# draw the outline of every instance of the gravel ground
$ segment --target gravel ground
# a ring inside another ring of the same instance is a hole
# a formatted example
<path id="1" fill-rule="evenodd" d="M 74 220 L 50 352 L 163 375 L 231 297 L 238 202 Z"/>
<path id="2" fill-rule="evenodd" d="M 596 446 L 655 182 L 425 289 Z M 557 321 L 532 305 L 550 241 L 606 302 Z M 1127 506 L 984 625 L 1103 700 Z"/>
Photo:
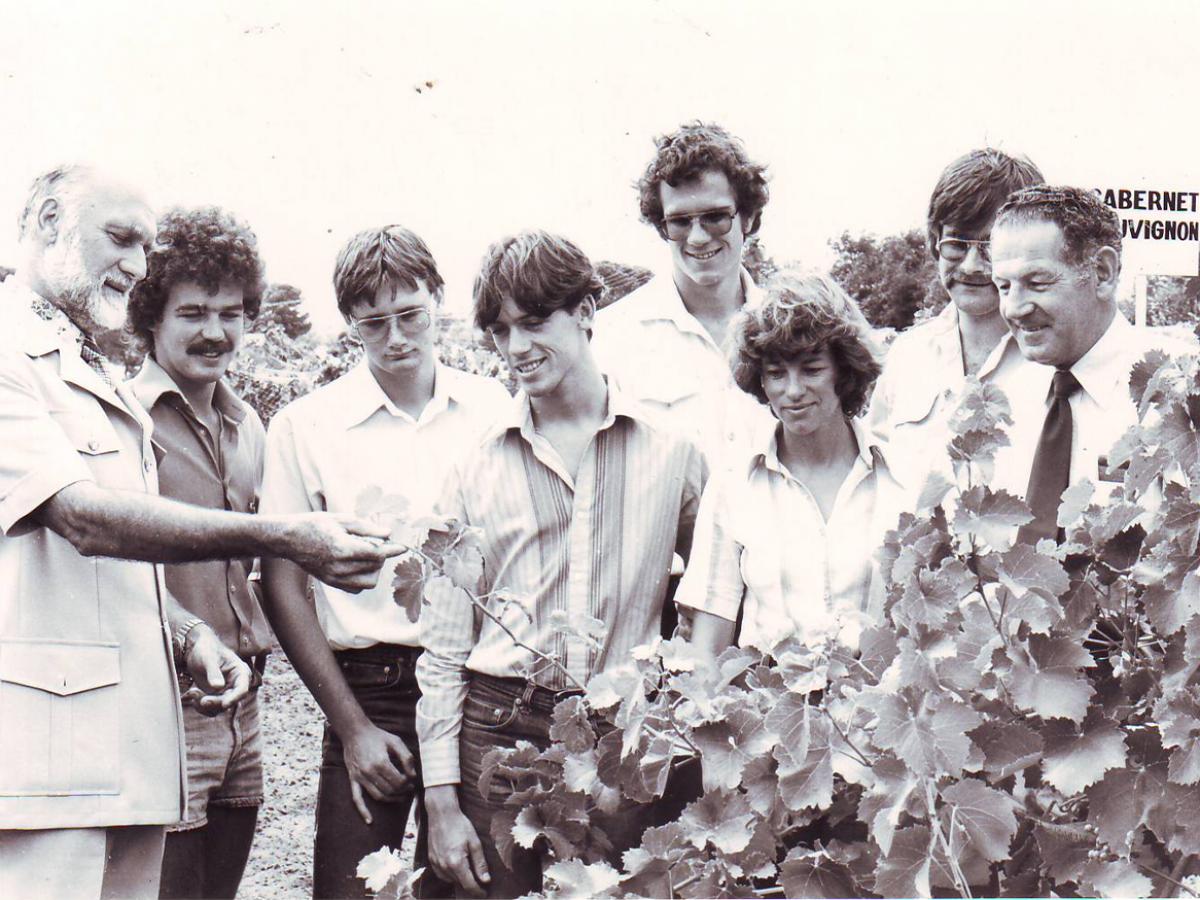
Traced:
<path id="1" fill-rule="evenodd" d="M 319 708 L 282 653 L 277 651 L 271 656 L 260 693 L 261 724 L 264 736 L 265 802 L 261 810 L 251 854 L 238 896 L 242 900 L 306 900 L 311 896 L 311 857 L 323 718 Z M 404 843 L 406 850 L 416 843 L 409 834 Z"/>

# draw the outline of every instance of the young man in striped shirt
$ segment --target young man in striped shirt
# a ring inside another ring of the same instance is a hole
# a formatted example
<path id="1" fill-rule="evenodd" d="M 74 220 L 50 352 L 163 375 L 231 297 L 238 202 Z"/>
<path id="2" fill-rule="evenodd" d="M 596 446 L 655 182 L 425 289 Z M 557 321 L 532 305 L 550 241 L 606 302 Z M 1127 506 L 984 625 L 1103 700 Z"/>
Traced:
<path id="1" fill-rule="evenodd" d="M 653 423 L 649 413 L 603 377 L 590 348 L 590 334 L 600 286 L 586 256 L 569 241 L 541 232 L 529 232 L 497 242 L 488 250 L 474 288 L 476 323 L 490 333 L 522 390 L 479 447 L 453 468 L 444 491 L 441 511 L 483 531 L 484 574 L 481 598 L 500 591 L 522 598 L 528 617 L 514 617 L 511 627 L 522 648 L 488 617 L 478 617 L 469 599 L 425 608 L 420 619 L 424 652 L 416 670 L 422 693 L 417 715 L 430 824 L 430 859 L 436 871 L 469 894 L 511 898 L 541 889 L 541 865 L 534 853 L 516 848 L 513 868 L 503 865 L 492 839 L 489 822 L 504 796 L 481 796 L 477 787 L 483 758 L 492 748 L 514 746 L 519 739 L 547 747 L 554 702 L 599 672 L 630 660 L 630 649 L 657 636 L 673 552 L 687 556 L 705 471 L 700 452 L 690 440 Z M 598 618 L 608 628 L 598 648 L 555 631 L 550 622 L 554 612 Z"/>

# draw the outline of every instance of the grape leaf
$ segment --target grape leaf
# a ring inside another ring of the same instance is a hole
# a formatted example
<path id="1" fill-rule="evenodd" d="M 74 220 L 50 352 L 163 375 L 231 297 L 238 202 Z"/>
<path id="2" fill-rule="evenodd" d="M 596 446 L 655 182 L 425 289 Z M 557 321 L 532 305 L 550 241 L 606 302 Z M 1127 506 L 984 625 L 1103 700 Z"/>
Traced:
<path id="1" fill-rule="evenodd" d="M 1123 861 L 1093 861 L 1085 867 L 1080 881 L 1095 888 L 1097 896 L 1118 898 L 1133 897 L 1150 897 L 1153 893 L 1154 886 L 1150 878 L 1138 871 L 1131 863 Z"/>
<path id="2" fill-rule="evenodd" d="M 890 852 L 891 844 L 902 815 L 908 811 L 909 803 L 914 791 L 924 783 L 923 779 L 912 772 L 904 763 L 889 756 L 880 758 L 871 769 L 875 780 L 861 798 L 858 809 L 858 818 L 867 824 L 871 835 L 885 855 Z"/>
<path id="3" fill-rule="evenodd" d="M 1089 860 L 1088 854 L 1095 846 L 1095 841 L 1080 823 L 1062 824 L 1039 820 L 1034 829 L 1034 834 L 1042 860 L 1050 877 L 1056 881 L 1077 881 L 1084 866 Z"/>
<path id="4" fill-rule="evenodd" d="M 961 533 L 976 534 L 982 542 L 998 550 L 1005 550 L 1012 546 L 1018 527 L 1032 520 L 1033 516 L 1023 500 L 1004 491 L 993 492 L 981 484 L 958 496 L 956 505 L 955 528 Z"/>
<path id="5" fill-rule="evenodd" d="M 693 730 L 692 741 L 700 751 L 703 768 L 703 780 L 706 790 L 713 791 L 720 789 L 733 790 L 740 784 L 745 767 L 749 761 L 771 750 L 778 740 L 778 736 L 767 726 L 757 711 L 743 707 L 731 707 L 723 719 L 701 725 Z"/>
<path id="6" fill-rule="evenodd" d="M 938 629 L 943 626 L 962 598 L 975 589 L 975 577 L 959 560 L 950 560 L 935 570 L 919 570 L 908 580 L 901 598 L 893 608 L 892 613 L 895 621 L 913 631 L 917 625 Z"/>
<path id="7" fill-rule="evenodd" d="M 578 859 L 569 859 L 555 862 L 546 867 L 543 874 L 553 890 L 552 896 L 572 898 L 605 898 L 619 896 L 615 891 L 620 882 L 620 874 L 604 861 L 587 864 Z"/>
<path id="8" fill-rule="evenodd" d="M 629 664 L 608 669 L 596 675 L 588 682 L 585 695 L 588 704 L 593 710 L 601 711 L 612 708 L 623 701 L 627 701 L 644 696 L 642 676 L 634 665 Z"/>
<path id="9" fill-rule="evenodd" d="M 1012 425 L 1011 407 L 1007 397 L 1002 390 L 990 382 L 983 382 L 973 377 L 968 380 L 963 390 L 960 402 L 951 415 L 950 421 L 952 432 L 960 435 L 972 431 L 984 431 L 996 429 L 999 425 Z"/>
<path id="10" fill-rule="evenodd" d="M 1043 739 L 1039 734 L 1020 722 L 1006 722 L 990 719 L 970 732 L 971 739 L 984 753 L 984 771 L 995 780 L 1001 780 L 1037 762 L 1042 757 Z"/>
<path id="11" fill-rule="evenodd" d="M 391 879 L 401 873 L 405 868 L 403 860 L 399 851 L 385 846 L 373 852 L 366 855 L 358 862 L 355 873 L 357 877 L 364 880 L 368 889 L 373 892 L 382 891 Z"/>
<path id="12" fill-rule="evenodd" d="M 934 712 L 923 707 L 915 711 L 899 696 L 884 696 L 876 709 L 879 717 L 873 740 L 880 749 L 892 752 L 918 774 L 933 776 L 943 774 L 958 775 L 967 762 L 971 745 L 966 733 L 983 723 L 982 717 L 969 707 L 955 700 L 947 700 Z"/>
<path id="13" fill-rule="evenodd" d="M 607 626 L 603 621 L 580 610 L 568 610 L 557 609 L 550 613 L 548 623 L 552 632 L 577 639 L 598 651 L 603 648 L 603 641 L 608 632 Z"/>
<path id="14" fill-rule="evenodd" d="M 1013 697 L 1020 706 L 1031 709 L 1042 718 L 1066 718 L 1076 722 L 1082 721 L 1094 690 L 1079 669 L 1095 666 L 1095 662 L 1082 646 L 1070 638 L 1047 637 L 1035 634 L 1028 639 L 1032 664 L 1014 661 L 1009 678 Z"/>
<path id="15" fill-rule="evenodd" d="M 778 762 L 779 795 L 790 810 L 797 811 L 807 808 L 826 808 L 832 801 L 834 784 L 830 740 L 831 727 L 827 718 L 810 720 L 811 735 L 807 753 L 803 756 L 794 755 L 791 749 L 782 743 L 775 747 L 775 757 Z"/>
<path id="16" fill-rule="evenodd" d="M 927 826 L 918 825 L 897 830 L 892 843 L 891 852 L 879 863 L 873 889 L 875 893 L 885 897 L 929 897 L 931 893 L 930 876 L 931 854 L 931 832 Z"/>
<path id="17" fill-rule="evenodd" d="M 469 591 L 475 591 L 479 589 L 483 574 L 483 557 L 480 549 L 474 542 L 460 541 L 444 553 L 441 561 L 443 570 L 456 586 Z"/>
<path id="18" fill-rule="evenodd" d="M 1169 772 L 1170 780 L 1179 784 L 1193 785 L 1200 781 L 1200 703 L 1188 692 L 1172 698 L 1160 697 L 1153 708 L 1153 714 L 1159 725 L 1163 746 L 1167 748 L 1178 748 L 1170 755 Z"/>
<path id="19" fill-rule="evenodd" d="M 1020 806 L 1007 794 L 989 787 L 979 780 L 968 778 L 941 789 L 941 796 L 948 806 L 942 810 L 948 834 L 951 822 L 964 829 L 970 840 L 971 846 L 990 861 L 1004 860 L 1009 854 L 1009 847 L 1017 829 L 1016 811 Z"/>
<path id="20" fill-rule="evenodd" d="M 916 507 L 917 511 L 929 509 L 942 503 L 955 485 L 939 471 L 933 471 L 928 475 L 919 495 Z"/>
<path id="21" fill-rule="evenodd" d="M 1080 518 L 1091 506 L 1091 501 L 1095 491 L 1095 484 L 1087 479 L 1081 479 L 1068 487 L 1061 496 L 1060 504 L 1057 515 L 1057 523 L 1059 527 L 1070 530 Z"/>
<path id="22" fill-rule="evenodd" d="M 570 697 L 556 704 L 552 714 L 552 721 L 549 731 L 549 736 L 552 741 L 562 742 L 570 753 L 579 753 L 594 748 L 596 740 L 596 734 L 589 720 L 588 713 L 581 697 Z"/>
<path id="23" fill-rule="evenodd" d="M 1062 596 L 1070 585 L 1069 577 L 1061 564 L 1051 557 L 1043 556 L 1026 544 L 1018 544 L 1002 554 L 997 569 L 997 579 L 1019 597 L 1029 591 L 1045 592 L 1056 599 Z"/>
<path id="24" fill-rule="evenodd" d="M 396 565 L 392 582 L 394 601 L 405 613 L 410 622 L 417 623 L 420 614 L 424 585 L 424 574 L 423 565 L 419 557 L 410 553 L 401 556 Z"/>
<path id="25" fill-rule="evenodd" d="M 1101 779 L 1106 771 L 1124 766 L 1127 752 L 1123 734 L 1116 726 L 1105 720 L 1095 721 L 1089 718 L 1080 734 L 1061 720 L 1050 721 L 1045 727 L 1046 747 L 1043 763 L 1043 779 L 1068 796 L 1078 793 Z"/>
<path id="26" fill-rule="evenodd" d="M 789 853 L 780 868 L 781 882 L 786 896 L 790 898 L 842 898 L 860 896 L 861 890 L 847 867 L 833 860 L 826 851 L 795 847 Z"/>
<path id="27" fill-rule="evenodd" d="M 749 845 L 753 832 L 753 823 L 755 816 L 743 794 L 720 791 L 710 791 L 686 807 L 679 820 L 687 839 L 698 849 L 702 850 L 710 844 L 722 852 L 733 853 L 744 849 Z"/>
<path id="28" fill-rule="evenodd" d="M 531 850 L 539 838 L 545 838 L 556 858 L 566 860 L 578 854 L 577 843 L 582 836 L 570 817 L 559 802 L 550 801 L 539 804 L 524 806 L 517 815 L 512 828 L 512 836 L 517 845 Z"/>
<path id="29" fill-rule="evenodd" d="M 802 758 L 807 756 L 811 732 L 809 720 L 809 712 L 810 708 L 805 696 L 788 692 L 770 709 L 765 718 L 765 727 L 777 735 L 779 742 L 785 746 L 797 757 Z"/>

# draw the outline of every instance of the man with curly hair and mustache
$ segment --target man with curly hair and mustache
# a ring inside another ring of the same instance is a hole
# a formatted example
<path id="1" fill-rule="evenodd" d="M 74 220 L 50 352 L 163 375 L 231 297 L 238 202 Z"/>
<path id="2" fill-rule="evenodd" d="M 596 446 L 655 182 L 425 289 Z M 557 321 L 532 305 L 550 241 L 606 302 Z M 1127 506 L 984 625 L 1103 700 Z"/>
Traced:
<path id="1" fill-rule="evenodd" d="M 133 289 L 128 311 L 131 328 L 150 354 L 130 387 L 154 421 L 154 439 L 159 458 L 159 488 L 161 495 L 209 508 L 254 513 L 262 475 L 265 435 L 259 416 L 222 380 L 241 345 L 247 321 L 256 318 L 263 296 L 263 269 L 253 231 L 220 208 L 174 209 L 159 220 L 157 241 L 149 256 L 147 277 Z M 211 713 L 194 704 L 197 691 L 186 682 L 182 686 L 189 794 L 183 822 L 169 828 L 165 844 L 160 897 L 233 898 L 236 893 L 249 853 L 264 791 L 257 691 L 272 637 L 250 576 L 254 560 L 245 558 L 166 566 L 166 587 L 187 610 L 208 622 L 224 644 L 250 665 L 252 672 L 252 692 L 236 706 Z"/>

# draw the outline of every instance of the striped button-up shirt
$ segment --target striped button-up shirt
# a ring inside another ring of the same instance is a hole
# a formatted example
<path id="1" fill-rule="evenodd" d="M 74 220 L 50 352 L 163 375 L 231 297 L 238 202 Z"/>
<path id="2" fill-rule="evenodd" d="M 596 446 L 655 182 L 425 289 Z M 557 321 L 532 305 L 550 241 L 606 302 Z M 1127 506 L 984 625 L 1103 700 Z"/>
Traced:
<path id="1" fill-rule="evenodd" d="M 520 641 L 554 657 L 581 683 L 602 670 L 627 662 L 630 650 L 657 634 L 673 553 L 687 555 L 706 470 L 702 455 L 689 439 L 654 423 L 653 415 L 610 385 L 607 416 L 572 477 L 554 448 L 535 430 L 527 398 L 519 394 L 512 408 L 476 449 L 453 468 L 442 497 L 441 511 L 483 530 L 484 597 Z M 425 786 L 459 782 L 459 739 L 463 701 L 471 672 L 504 677 L 523 677 L 556 689 L 570 684 L 562 672 L 517 646 L 504 631 L 460 596 L 457 601 L 422 609 L 420 634 L 426 650 L 416 667 L 422 695 L 416 711 Z M 550 618 L 559 611 L 578 621 L 585 615 L 601 620 L 607 628 L 598 645 L 556 632 Z M 501 611 L 496 593 L 521 597 L 524 610 Z"/>

